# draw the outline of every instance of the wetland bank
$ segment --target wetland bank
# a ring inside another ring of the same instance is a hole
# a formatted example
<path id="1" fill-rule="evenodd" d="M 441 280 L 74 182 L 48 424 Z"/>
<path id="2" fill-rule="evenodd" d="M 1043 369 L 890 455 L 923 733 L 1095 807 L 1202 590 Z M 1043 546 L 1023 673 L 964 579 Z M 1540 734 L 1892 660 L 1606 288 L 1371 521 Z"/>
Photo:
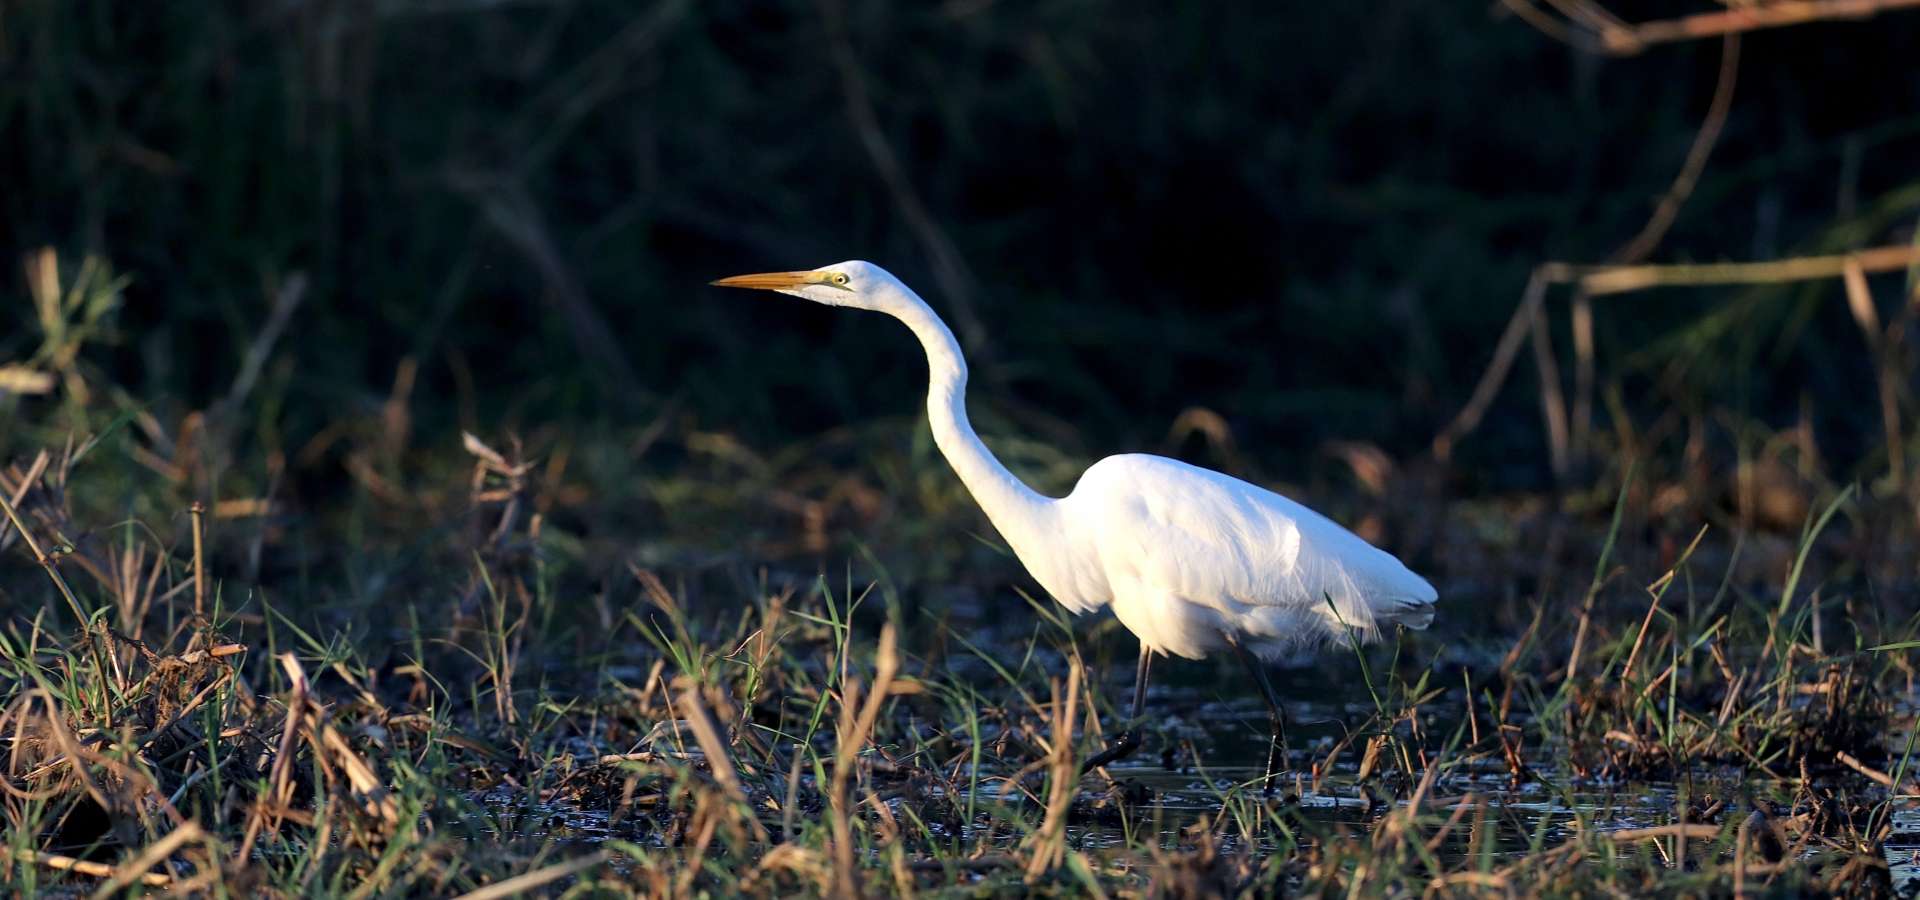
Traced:
<path id="1" fill-rule="evenodd" d="M 472 470 L 418 496 L 423 520 L 450 513 L 462 527 L 421 532 L 406 554 L 344 557 L 381 595 L 443 597 L 398 619 L 347 596 L 286 609 L 270 589 L 225 576 L 276 521 L 212 517 L 195 555 L 191 511 L 171 545 L 132 521 L 91 528 L 69 517 L 99 449 L 6 470 L 0 496 L 21 498 L 8 553 L 57 557 L 50 570 L 12 566 L 8 592 L 42 601 L 0 641 L 8 684 L 12 879 L 19 890 L 79 893 L 107 884 L 228 893 L 278 893 L 867 894 L 1696 893 L 1891 895 L 1911 891 L 1920 836 L 1911 806 L 1915 621 L 1865 586 L 1898 560 L 1860 534 L 1877 507 L 1846 489 L 1813 506 L 1801 532 L 1724 538 L 1711 526 L 1675 531 L 1648 516 L 1656 486 L 1628 480 L 1587 511 L 1449 505 L 1443 586 L 1454 616 L 1371 648 L 1340 647 L 1277 673 L 1292 724 L 1282 790 L 1261 798 L 1265 707 L 1231 665 L 1163 662 L 1142 751 L 1123 764 L 1077 776 L 1125 699 L 1133 640 L 1110 619 L 1077 622 L 1020 586 L 972 588 L 918 578 L 869 554 L 829 576 L 749 562 L 759 554 L 712 552 L 647 569 L 561 540 L 547 516 L 554 480 L 471 438 Z M 1556 532 L 1569 550 L 1551 558 L 1515 534 Z M 1013 574 L 1016 563 L 991 551 L 981 568 Z"/>

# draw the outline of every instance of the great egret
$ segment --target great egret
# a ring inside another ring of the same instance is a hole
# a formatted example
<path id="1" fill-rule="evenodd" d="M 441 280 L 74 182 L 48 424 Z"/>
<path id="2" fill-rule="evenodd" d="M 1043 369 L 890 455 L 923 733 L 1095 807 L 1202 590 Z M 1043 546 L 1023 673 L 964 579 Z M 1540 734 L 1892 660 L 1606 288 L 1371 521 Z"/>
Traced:
<path id="1" fill-rule="evenodd" d="M 1272 729 L 1264 786 L 1270 792 L 1284 735 L 1284 712 L 1260 661 L 1352 636 L 1371 641 L 1390 623 L 1422 629 L 1433 619 L 1436 590 L 1397 559 L 1300 503 L 1238 479 L 1168 458 L 1136 453 L 1106 457 L 1087 469 L 1067 498 L 1049 498 L 1029 488 L 998 461 L 971 428 L 963 401 L 968 371 L 955 336 L 922 298 L 887 271 L 864 261 L 849 261 L 809 271 L 741 275 L 714 281 L 717 286 L 769 290 L 828 305 L 885 312 L 904 323 L 921 341 L 929 367 L 928 416 L 938 448 L 1029 572 L 1058 602 L 1078 614 L 1108 606 L 1140 642 L 1131 722 L 1140 721 L 1153 653 L 1199 659 L 1214 651 L 1231 650 L 1247 665 L 1267 701 Z M 1088 760 L 1082 771 L 1123 758 L 1139 746 L 1139 734 L 1132 724 L 1115 743 Z"/>

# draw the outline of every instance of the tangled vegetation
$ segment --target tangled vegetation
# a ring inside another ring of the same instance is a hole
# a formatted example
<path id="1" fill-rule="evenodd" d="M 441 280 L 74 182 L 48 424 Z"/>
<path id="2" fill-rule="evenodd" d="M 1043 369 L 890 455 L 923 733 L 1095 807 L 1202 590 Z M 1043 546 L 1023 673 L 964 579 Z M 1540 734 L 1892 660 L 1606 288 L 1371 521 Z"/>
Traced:
<path id="1" fill-rule="evenodd" d="M 1254 893 L 1775 892 L 1890 896 L 1912 770 L 1911 654 L 1919 627 L 1833 573 L 1873 562 L 1852 534 L 1864 502 L 1844 491 L 1808 520 L 1783 573 L 1702 527 L 1683 545 L 1633 546 L 1635 481 L 1621 491 L 1590 582 L 1543 597 L 1510 645 L 1461 625 L 1315 663 L 1299 684 L 1359 683 L 1294 730 L 1285 790 L 1262 798 L 1251 742 L 1262 723 L 1251 697 L 1214 681 L 1157 688 L 1143 759 L 1080 777 L 1077 762 L 1099 747 L 1131 646 L 1111 625 L 1088 632 L 1033 597 L 1029 631 L 950 609 L 912 608 L 885 579 L 766 581 L 750 593 L 670 581 L 631 558 L 608 583 L 581 580 L 589 565 L 547 519 L 560 486 L 526 462 L 469 437 L 464 527 L 410 557 L 409 591 L 442 598 L 384 618 L 379 604 L 290 609 L 221 571 L 282 527 L 267 509 L 186 509 L 168 534 L 141 518 L 97 527 L 74 518 L 90 472 L 112 467 L 97 440 L 6 470 L 9 557 L 42 561 L 38 584 L 8 582 L 17 616 L 0 639 L 0 677 L 6 681 L 8 880 L 21 893 L 149 888 L 245 895 L 519 893 L 694 895 L 1065 893 L 1226 896 Z"/>

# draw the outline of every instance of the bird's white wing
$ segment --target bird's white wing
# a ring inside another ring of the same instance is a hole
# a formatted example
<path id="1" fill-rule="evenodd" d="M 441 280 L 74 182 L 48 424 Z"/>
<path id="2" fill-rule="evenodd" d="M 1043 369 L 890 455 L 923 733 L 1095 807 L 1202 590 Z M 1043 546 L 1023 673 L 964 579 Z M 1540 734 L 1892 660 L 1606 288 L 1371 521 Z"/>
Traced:
<path id="1" fill-rule="evenodd" d="M 1254 637 L 1301 643 L 1340 637 L 1348 626 L 1365 638 L 1395 621 L 1419 629 L 1431 621 L 1435 590 L 1396 559 L 1323 516 L 1283 496 L 1217 472 L 1149 454 L 1107 457 L 1088 470 L 1066 502 L 1071 528 L 1094 548 L 1120 603 L 1124 592 L 1135 590 L 1176 597 L 1215 610 L 1224 624 Z"/>

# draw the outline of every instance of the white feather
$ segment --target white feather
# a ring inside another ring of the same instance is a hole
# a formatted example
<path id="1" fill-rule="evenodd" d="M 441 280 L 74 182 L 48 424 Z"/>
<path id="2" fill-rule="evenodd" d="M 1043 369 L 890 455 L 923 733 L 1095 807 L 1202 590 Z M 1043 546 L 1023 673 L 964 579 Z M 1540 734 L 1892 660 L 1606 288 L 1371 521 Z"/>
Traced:
<path id="1" fill-rule="evenodd" d="M 1065 557 L 1100 569 L 1114 613 L 1145 643 L 1158 651 L 1196 658 L 1224 647 L 1227 639 L 1243 640 L 1267 657 L 1345 637 L 1375 638 L 1383 625 L 1397 623 L 1420 629 L 1430 622 L 1437 594 L 1433 587 L 1394 558 L 1318 513 L 1279 494 L 1217 472 L 1153 455 L 1127 455 L 1105 458 L 1091 467 L 1059 506 L 1063 541 L 1076 546 Z M 1099 595 L 1081 593 L 1067 604 L 1081 609 L 1101 605 Z"/>

